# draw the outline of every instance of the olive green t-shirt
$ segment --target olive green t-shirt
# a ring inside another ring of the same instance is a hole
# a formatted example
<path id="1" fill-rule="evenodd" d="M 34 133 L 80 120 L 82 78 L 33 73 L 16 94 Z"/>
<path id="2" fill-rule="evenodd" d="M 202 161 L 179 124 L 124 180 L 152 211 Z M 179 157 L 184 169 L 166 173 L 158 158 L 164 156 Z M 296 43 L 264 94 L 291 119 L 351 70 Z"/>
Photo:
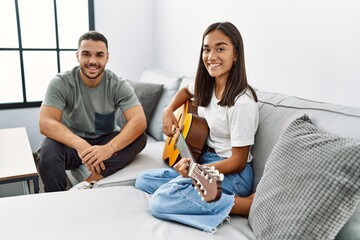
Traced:
<path id="1" fill-rule="evenodd" d="M 85 85 L 80 77 L 80 68 L 75 66 L 72 70 L 57 74 L 50 82 L 43 101 L 43 105 L 51 106 L 57 108 L 62 111 L 62 123 L 78 136 L 89 138 L 95 138 L 103 135 L 112 133 L 120 128 L 117 123 L 116 112 L 120 109 L 122 113 L 127 109 L 141 104 L 140 103 L 131 86 L 127 81 L 117 76 L 109 70 L 105 70 L 103 78 L 96 88 L 90 88 Z"/>

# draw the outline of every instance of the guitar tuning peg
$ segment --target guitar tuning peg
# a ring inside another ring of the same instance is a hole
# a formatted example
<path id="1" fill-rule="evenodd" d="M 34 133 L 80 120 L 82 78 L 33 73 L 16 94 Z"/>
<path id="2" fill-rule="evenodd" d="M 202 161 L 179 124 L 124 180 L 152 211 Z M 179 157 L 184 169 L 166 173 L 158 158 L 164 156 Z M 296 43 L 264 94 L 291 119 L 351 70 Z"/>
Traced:
<path id="1" fill-rule="evenodd" d="M 203 193 L 205 195 L 207 195 L 207 191 L 205 189 Z"/>
<path id="2" fill-rule="evenodd" d="M 201 201 L 205 201 L 204 197 L 200 198 L 203 200 Z"/>
<path id="3" fill-rule="evenodd" d="M 198 193 L 199 196 L 200 194 L 200 192 L 196 192 Z"/>
<path id="4" fill-rule="evenodd" d="M 212 166 L 209 168 L 213 171 L 216 169 L 214 168 L 216 167 Z"/>
<path id="5" fill-rule="evenodd" d="M 219 175 L 220 181 L 223 181 L 224 177 L 224 175 L 222 174 Z"/>
<path id="6" fill-rule="evenodd" d="M 216 170 L 214 171 L 216 175 L 219 175 L 220 174 L 218 170 Z"/>

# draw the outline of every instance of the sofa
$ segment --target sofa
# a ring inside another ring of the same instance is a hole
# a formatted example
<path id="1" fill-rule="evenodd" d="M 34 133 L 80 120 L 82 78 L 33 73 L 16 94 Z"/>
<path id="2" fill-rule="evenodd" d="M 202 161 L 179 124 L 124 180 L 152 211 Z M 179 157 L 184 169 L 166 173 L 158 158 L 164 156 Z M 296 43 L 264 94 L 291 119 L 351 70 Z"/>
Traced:
<path id="1" fill-rule="evenodd" d="M 312 101 L 282 94 L 265 92 L 257 89 L 260 120 L 252 152 L 253 156 L 254 181 L 253 190 L 255 194 L 249 217 L 231 216 L 231 220 L 224 223 L 213 235 L 200 230 L 174 222 L 160 220 L 149 214 L 148 203 L 151 196 L 134 188 L 135 178 L 142 170 L 169 166 L 161 159 L 166 138 L 161 131 L 162 111 L 177 90 L 191 82 L 192 78 L 171 75 L 153 68 L 147 68 L 133 85 L 141 103 L 146 105 L 145 111 L 148 123 L 147 133 L 148 141 L 145 148 L 130 165 L 114 174 L 97 182 L 91 190 L 33 194 L 0 199 L 0 222 L 2 239 L 164 239 L 238 239 L 342 239 L 347 240 L 360 239 L 360 108 Z M 66 172 L 72 184 L 82 181 L 89 174 L 83 165 L 78 169 Z M 119 112 L 119 122 L 123 121 Z"/>

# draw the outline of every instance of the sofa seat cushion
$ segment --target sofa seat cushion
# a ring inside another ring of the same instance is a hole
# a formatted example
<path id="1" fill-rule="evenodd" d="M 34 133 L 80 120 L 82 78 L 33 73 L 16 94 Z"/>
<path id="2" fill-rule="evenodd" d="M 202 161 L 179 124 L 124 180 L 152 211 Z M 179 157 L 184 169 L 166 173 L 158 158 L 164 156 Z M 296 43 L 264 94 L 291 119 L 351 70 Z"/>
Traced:
<path id="1" fill-rule="evenodd" d="M 147 146 L 138 154 L 134 161 L 124 168 L 113 174 L 95 183 L 94 187 L 122 186 L 124 185 L 133 186 L 135 182 L 135 180 L 139 173 L 147 169 L 156 168 L 169 167 L 162 159 L 162 155 L 164 147 L 165 141 L 158 141 L 154 140 L 151 136 L 148 136 Z M 73 185 L 86 179 L 90 174 L 84 164 L 78 168 L 73 170 L 67 171 L 67 175 L 68 175 L 72 184 Z"/>
<path id="2" fill-rule="evenodd" d="M 149 195 L 130 186 L 117 186 L 119 187 L 99 188 L 88 190 L 84 190 L 37 194 L 4 198 L 0 198 L 0 226 L 2 226 L 1 239 L 100 239 L 104 240 L 111 239 L 157 239 L 188 240 L 211 239 L 226 240 L 233 239 L 242 240 L 255 239 L 248 224 L 247 218 L 235 217 L 229 223 L 225 223 L 214 235 L 210 235 L 197 229 L 176 223 L 157 219 L 150 214 L 148 208 Z"/>

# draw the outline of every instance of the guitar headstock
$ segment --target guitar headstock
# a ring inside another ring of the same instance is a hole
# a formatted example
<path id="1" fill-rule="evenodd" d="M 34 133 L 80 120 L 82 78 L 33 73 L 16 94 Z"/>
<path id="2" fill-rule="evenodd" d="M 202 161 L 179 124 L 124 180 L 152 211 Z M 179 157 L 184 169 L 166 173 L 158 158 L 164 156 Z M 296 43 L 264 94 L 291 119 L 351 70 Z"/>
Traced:
<path id="1" fill-rule="evenodd" d="M 198 191 L 198 192 L 202 197 L 203 200 L 207 202 L 213 202 L 218 200 L 221 196 L 222 191 L 221 186 L 221 182 L 224 178 L 223 174 L 222 174 L 212 166 L 212 167 L 201 165 L 195 163 L 193 163 L 197 165 L 195 166 L 193 171 L 191 171 L 190 177 L 192 177 L 192 179 L 194 186 Z"/>

